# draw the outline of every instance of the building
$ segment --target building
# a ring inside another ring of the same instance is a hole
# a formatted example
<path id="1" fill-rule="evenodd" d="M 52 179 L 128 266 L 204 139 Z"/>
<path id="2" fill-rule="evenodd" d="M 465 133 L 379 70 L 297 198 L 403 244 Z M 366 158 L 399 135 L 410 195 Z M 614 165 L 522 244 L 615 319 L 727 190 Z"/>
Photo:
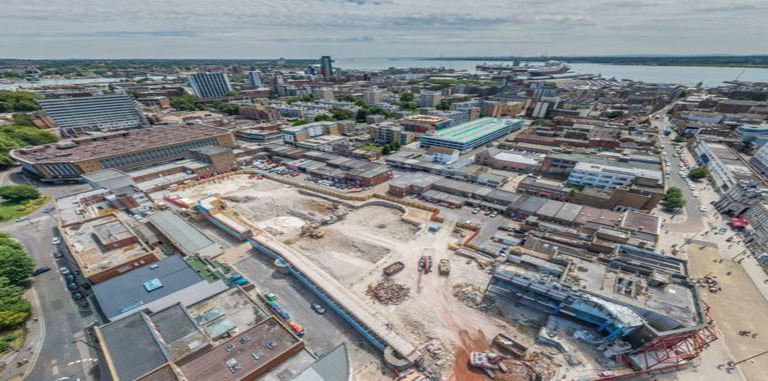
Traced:
<path id="1" fill-rule="evenodd" d="M 453 148 L 438 146 L 430 146 L 427 150 L 427 156 L 429 157 L 429 161 L 440 164 L 450 164 L 456 162 L 459 158 L 459 152 L 457 149 Z"/>
<path id="2" fill-rule="evenodd" d="M 488 166 L 495 169 L 520 171 L 526 173 L 531 173 L 536 172 L 546 155 L 542 154 L 508 150 L 503 150 L 496 148 L 489 148 L 479 152 L 475 156 L 475 163 Z"/>
<path id="3" fill-rule="evenodd" d="M 710 174 L 714 180 L 717 187 L 725 191 L 735 186 L 740 180 L 753 180 L 757 176 L 732 148 L 720 143 L 715 143 L 701 140 L 697 140 L 693 143 L 692 148 L 696 161 L 699 165 L 709 168 Z"/>
<path id="4" fill-rule="evenodd" d="M 258 120 L 273 121 L 281 119 L 280 111 L 272 109 L 268 109 L 262 105 L 258 104 L 252 104 L 248 103 L 239 105 L 239 114 L 244 117 L 250 119 L 254 120 Z"/>
<path id="5" fill-rule="evenodd" d="M 294 126 L 282 129 L 282 133 L 284 142 L 290 144 L 295 144 L 305 140 L 323 135 L 330 135 L 328 134 L 338 135 L 339 131 L 338 124 L 335 122 L 324 121 L 326 122 L 317 122 L 296 126 Z"/>
<path id="6" fill-rule="evenodd" d="M 188 78 L 194 94 L 198 97 L 203 98 L 224 97 L 228 95 L 232 89 L 229 79 L 227 74 L 222 72 L 204 72 L 200 73 L 191 74 Z"/>
<path id="7" fill-rule="evenodd" d="M 604 189 L 614 189 L 620 187 L 627 187 L 634 184 L 636 178 L 643 178 L 650 182 L 658 187 L 662 187 L 662 174 L 658 171 L 648 170 L 637 168 L 632 169 L 602 164 L 584 162 L 580 162 L 575 165 L 567 180 L 567 183 L 578 186 L 583 186 L 594 187 Z"/>
<path id="8" fill-rule="evenodd" d="M 477 120 L 441 130 L 421 136 L 420 141 L 420 147 L 425 148 L 433 146 L 440 146 L 457 149 L 462 153 L 466 152 L 489 143 L 521 128 L 524 122 L 520 119 L 482 118 Z"/>
<path id="9" fill-rule="evenodd" d="M 138 102 L 147 107 L 152 108 L 167 109 L 171 107 L 170 101 L 167 96 L 152 96 L 148 97 L 143 97 L 137 98 Z"/>
<path id="10" fill-rule="evenodd" d="M 442 93 L 438 91 L 422 91 L 420 95 L 419 106 L 427 108 L 428 107 L 435 107 L 440 103 L 443 98 Z"/>
<path id="11" fill-rule="evenodd" d="M 100 283 L 141 267 L 154 263 L 159 259 L 156 254 L 143 245 L 131 229 L 113 214 L 109 214 L 63 225 L 60 229 L 64 243 L 84 277 L 94 283 Z"/>
<path id="12" fill-rule="evenodd" d="M 736 134 L 739 139 L 744 143 L 751 143 L 759 147 L 763 147 L 767 141 L 768 143 L 768 124 L 756 125 L 744 124 L 736 128 Z"/>
<path id="13" fill-rule="evenodd" d="M 254 88 L 259 88 L 263 86 L 262 75 L 261 71 L 257 70 L 253 70 L 255 71 L 249 71 L 248 73 L 248 77 L 250 85 Z"/>
<path id="14" fill-rule="evenodd" d="M 745 241 L 749 249 L 757 256 L 768 253 L 768 203 L 764 202 L 760 202 L 747 211 L 745 216 L 749 224 L 749 228 L 747 231 L 747 238 Z"/>
<path id="15" fill-rule="evenodd" d="M 332 78 L 334 74 L 333 69 L 332 63 L 333 61 L 331 57 L 329 56 L 322 56 L 320 59 L 320 70 L 321 68 L 320 74 L 327 80 Z"/>
<path id="16" fill-rule="evenodd" d="M 398 124 L 394 122 L 383 122 L 381 123 L 373 124 L 369 125 L 369 134 L 372 140 L 378 144 L 390 144 L 394 142 L 398 142 L 402 146 L 409 144 L 415 139 L 415 135 L 411 132 L 406 131 Z"/>
<path id="17" fill-rule="evenodd" d="M 445 118 L 450 120 L 450 126 L 461 124 L 467 122 L 471 120 L 477 119 L 477 117 L 470 119 L 470 116 L 468 112 L 456 110 L 448 111 L 444 111 L 433 109 L 428 111 L 428 115 L 437 116 Z"/>
<path id="18" fill-rule="evenodd" d="M 323 135 L 296 142 L 296 146 L 301 148 L 331 153 L 336 151 L 336 147 L 347 142 L 348 138 L 338 135 Z"/>
<path id="19" fill-rule="evenodd" d="M 519 182 L 517 187 L 516 192 L 524 194 L 562 201 L 568 200 L 573 188 L 563 186 L 560 182 L 544 179 L 533 175 L 529 175 Z"/>
<path id="20" fill-rule="evenodd" d="M 332 88 L 324 87 L 320 88 L 313 88 L 312 90 L 312 94 L 315 98 L 323 100 L 334 100 L 334 92 Z"/>
<path id="21" fill-rule="evenodd" d="M 37 101 L 41 107 L 56 123 L 62 136 L 75 136 L 81 133 L 94 131 L 106 132 L 144 127 L 145 120 L 138 108 L 137 103 L 132 97 L 125 95 L 108 95 L 106 96 L 97 96 L 41 99 Z"/>
<path id="22" fill-rule="evenodd" d="M 186 256 L 214 257 L 224 253 L 224 248 L 209 238 L 190 223 L 172 211 L 166 210 L 154 214 L 148 217 L 148 221 L 154 228 L 164 239 L 171 248 Z"/>
<path id="23" fill-rule="evenodd" d="M 756 206 L 761 203 L 768 202 L 768 187 L 763 183 L 756 179 L 742 179 L 723 192 L 720 199 L 713 204 L 719 213 L 735 216 L 740 216 L 746 212 L 751 208 Z"/>
<path id="24" fill-rule="evenodd" d="M 383 100 L 386 93 L 385 90 L 378 88 L 374 86 L 367 89 L 364 94 L 364 100 L 367 104 L 372 105 L 376 105 L 381 104 Z"/>
<path id="25" fill-rule="evenodd" d="M 95 285 L 92 289 L 99 306 L 100 311 L 107 320 L 112 321 L 118 320 L 142 310 L 156 312 L 176 304 L 190 305 L 226 290 L 228 287 L 225 282 L 219 279 L 211 281 L 205 279 L 179 256 L 175 255 L 133 270 Z"/>
<path id="26" fill-rule="evenodd" d="M 200 124 L 190 125 L 161 126 L 121 132 L 105 135 L 74 139 L 46 145 L 13 150 L 10 155 L 20 163 L 25 171 L 47 182 L 81 181 L 81 175 L 109 168 L 125 170 L 137 169 L 193 156 L 190 150 L 206 146 L 234 147 L 234 137 L 230 131 Z"/>
<path id="27" fill-rule="evenodd" d="M 406 131 L 421 133 L 425 133 L 434 131 L 449 127 L 450 127 L 451 123 L 449 119 L 437 116 L 425 115 L 410 115 L 398 121 Z"/>

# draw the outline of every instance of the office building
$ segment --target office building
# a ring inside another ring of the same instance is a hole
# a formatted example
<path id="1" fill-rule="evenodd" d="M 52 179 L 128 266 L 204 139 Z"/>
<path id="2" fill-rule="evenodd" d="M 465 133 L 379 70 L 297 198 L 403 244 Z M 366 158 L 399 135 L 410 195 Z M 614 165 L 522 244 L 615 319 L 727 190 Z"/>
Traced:
<path id="1" fill-rule="evenodd" d="M 320 64 L 321 74 L 325 79 L 329 79 L 333 77 L 333 68 L 332 64 L 333 60 L 330 56 L 322 56 L 320 59 Z"/>
<path id="2" fill-rule="evenodd" d="M 334 92 L 332 88 L 324 87 L 322 88 L 313 88 L 312 90 L 312 94 L 316 99 L 325 100 L 334 100 Z"/>
<path id="3" fill-rule="evenodd" d="M 723 192 L 735 186 L 741 180 L 754 180 L 756 175 L 734 150 L 723 144 L 698 140 L 693 143 L 693 151 L 698 165 L 709 168 L 711 177 L 713 178 L 715 183 Z"/>
<path id="4" fill-rule="evenodd" d="M 451 123 L 451 120 L 439 116 L 423 115 L 410 115 L 399 121 L 405 130 L 420 133 L 425 133 L 450 127 Z"/>
<path id="5" fill-rule="evenodd" d="M 257 70 L 256 70 L 248 72 L 248 76 L 250 85 L 254 88 L 258 88 L 262 87 L 263 84 L 262 79 L 262 75 L 261 71 Z"/>
<path id="6" fill-rule="evenodd" d="M 575 165 L 567 180 L 567 183 L 578 186 L 584 186 L 595 187 L 603 189 L 614 189 L 620 187 L 627 187 L 633 184 L 636 178 L 641 177 L 656 182 L 660 187 L 662 182 L 662 176 L 661 172 L 652 170 L 646 170 L 638 168 L 624 168 L 615 166 L 584 162 L 580 162 Z"/>
<path id="7" fill-rule="evenodd" d="M 439 104 L 443 97 L 441 92 L 437 91 L 422 91 L 420 95 L 420 101 L 419 103 L 420 107 L 435 107 Z"/>
<path id="8" fill-rule="evenodd" d="M 759 150 L 758 149 L 752 158 L 750 158 L 749 163 L 757 172 L 764 176 L 768 176 L 768 145 L 763 145 Z"/>
<path id="9" fill-rule="evenodd" d="M 206 146 L 234 147 L 234 137 L 230 131 L 205 125 L 177 125 L 175 126 L 161 126 L 115 133 L 107 135 L 75 139 L 46 145 L 13 150 L 10 155 L 21 164 L 24 170 L 46 182 L 82 181 L 81 175 L 109 168 L 124 170 L 133 170 L 185 158 L 194 158 L 191 150 Z"/>
<path id="10" fill-rule="evenodd" d="M 385 90 L 377 88 L 376 86 L 369 88 L 365 91 L 364 96 L 364 100 L 367 104 L 372 105 L 376 105 L 382 103 L 385 94 Z"/>
<path id="11" fill-rule="evenodd" d="M 196 73 L 189 76 L 189 81 L 195 95 L 202 98 L 221 97 L 226 97 L 232 88 L 227 74 L 222 72 L 204 72 L 202 73 Z"/>
<path id="12" fill-rule="evenodd" d="M 308 139 L 330 134 L 336 135 L 340 134 L 337 122 L 316 122 L 298 126 L 294 126 L 283 129 L 282 130 L 283 139 L 285 143 L 294 144 Z"/>
<path id="13" fill-rule="evenodd" d="M 107 96 L 97 96 L 42 99 L 37 100 L 42 109 L 55 121 L 59 128 L 62 136 L 75 136 L 80 133 L 92 131 L 105 132 L 143 127 L 146 122 L 137 107 L 137 103 L 132 97 L 125 95 L 109 95 Z"/>
<path id="14" fill-rule="evenodd" d="M 736 134 L 739 139 L 744 143 L 752 143 L 759 147 L 763 146 L 768 140 L 768 124 L 754 125 L 744 124 L 736 128 Z"/>
<path id="15" fill-rule="evenodd" d="M 379 144 L 389 144 L 396 142 L 403 146 L 412 142 L 415 138 L 413 133 L 405 131 L 401 126 L 394 122 L 383 122 L 381 123 L 373 124 L 369 125 L 369 134 L 374 141 Z"/>
<path id="16" fill-rule="evenodd" d="M 441 130 L 421 136 L 420 141 L 420 147 L 425 148 L 433 146 L 439 146 L 458 149 L 462 154 L 473 149 L 484 145 L 502 137 L 521 128 L 524 122 L 520 119 L 482 118 L 477 120 Z"/>

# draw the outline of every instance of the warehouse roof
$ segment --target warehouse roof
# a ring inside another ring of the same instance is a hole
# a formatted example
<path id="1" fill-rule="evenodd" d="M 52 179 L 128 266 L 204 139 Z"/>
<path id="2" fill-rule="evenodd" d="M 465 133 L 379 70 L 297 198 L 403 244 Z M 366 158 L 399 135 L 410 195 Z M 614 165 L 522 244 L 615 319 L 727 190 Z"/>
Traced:
<path id="1" fill-rule="evenodd" d="M 195 227 L 172 211 L 166 210 L 154 214 L 148 217 L 149 222 L 186 255 L 193 255 L 197 254 L 202 250 L 216 244 L 215 242 L 206 236 Z"/>
<path id="2" fill-rule="evenodd" d="M 432 137 L 455 141 L 461 143 L 467 143 L 493 132 L 506 128 L 511 121 L 507 119 L 486 117 L 437 131 L 433 135 L 428 135 Z"/>

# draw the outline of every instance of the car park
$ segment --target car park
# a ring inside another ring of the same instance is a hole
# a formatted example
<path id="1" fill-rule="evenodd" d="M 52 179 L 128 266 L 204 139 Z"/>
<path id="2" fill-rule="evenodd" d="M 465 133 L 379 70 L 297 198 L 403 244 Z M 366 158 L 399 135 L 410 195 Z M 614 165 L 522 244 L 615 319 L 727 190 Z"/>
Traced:
<path id="1" fill-rule="evenodd" d="M 43 267 L 36 268 L 36 269 L 32 271 L 31 276 L 36 276 L 47 272 L 51 270 L 51 269 L 52 268 L 43 266 Z"/>

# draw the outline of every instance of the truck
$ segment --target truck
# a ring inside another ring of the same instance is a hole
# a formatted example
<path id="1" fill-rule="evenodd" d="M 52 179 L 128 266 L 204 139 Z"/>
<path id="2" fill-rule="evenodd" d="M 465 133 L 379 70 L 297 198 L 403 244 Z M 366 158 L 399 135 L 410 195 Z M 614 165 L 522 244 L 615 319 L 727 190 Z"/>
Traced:
<path id="1" fill-rule="evenodd" d="M 450 270 L 451 266 L 450 265 L 450 261 L 447 259 L 441 259 L 439 263 L 438 270 L 440 275 L 442 275 L 446 276 L 450 274 Z"/>

